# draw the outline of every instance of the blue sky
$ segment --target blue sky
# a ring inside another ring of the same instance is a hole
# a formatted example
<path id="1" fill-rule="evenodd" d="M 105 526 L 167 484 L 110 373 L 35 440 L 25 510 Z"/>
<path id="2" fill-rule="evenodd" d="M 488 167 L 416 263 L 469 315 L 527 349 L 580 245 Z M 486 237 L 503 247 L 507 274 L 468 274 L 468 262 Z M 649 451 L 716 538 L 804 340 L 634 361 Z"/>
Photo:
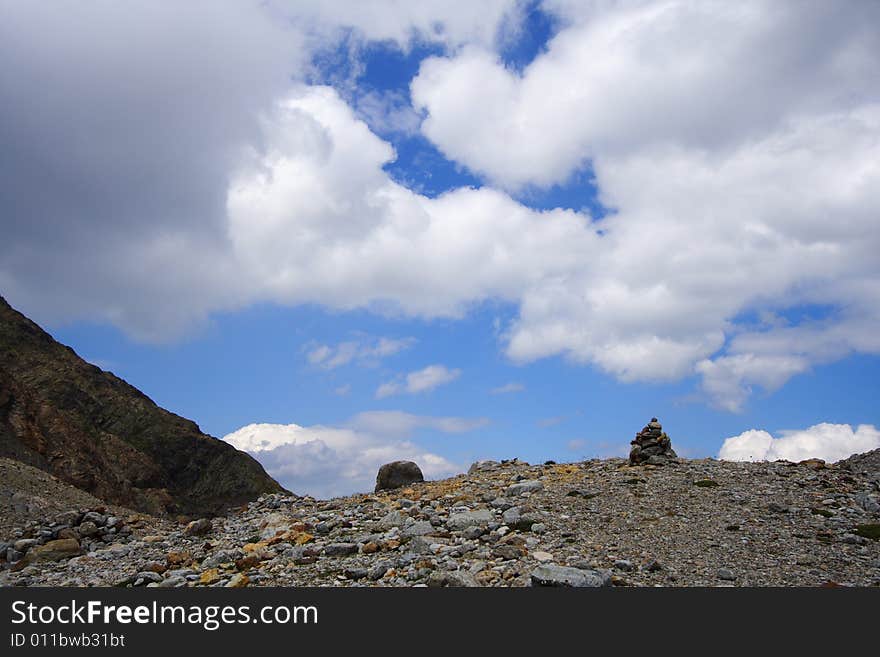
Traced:
<path id="1" fill-rule="evenodd" d="M 70 11 L 43 18 L 24 7 L 9 17 L 5 56 L 29 63 L 11 78 L 0 128 L 17 159 L 0 198 L 12 211 L 3 220 L 8 237 L 0 247 L 0 292 L 88 360 L 120 375 L 160 404 L 256 455 L 273 475 L 293 490 L 324 496 L 367 489 L 382 459 L 413 458 L 432 476 L 452 475 L 477 459 L 571 460 L 626 455 L 632 435 L 657 415 L 684 457 L 838 457 L 879 446 L 880 341 L 877 190 L 880 186 L 880 95 L 870 83 L 880 59 L 876 40 L 865 30 L 877 8 L 856 3 L 799 14 L 796 3 L 735 9 L 644 3 L 624 8 L 499 0 L 477 8 L 426 3 L 403 8 L 377 3 L 371 13 L 340 6 L 232 3 L 204 24 L 207 6 Z"/>

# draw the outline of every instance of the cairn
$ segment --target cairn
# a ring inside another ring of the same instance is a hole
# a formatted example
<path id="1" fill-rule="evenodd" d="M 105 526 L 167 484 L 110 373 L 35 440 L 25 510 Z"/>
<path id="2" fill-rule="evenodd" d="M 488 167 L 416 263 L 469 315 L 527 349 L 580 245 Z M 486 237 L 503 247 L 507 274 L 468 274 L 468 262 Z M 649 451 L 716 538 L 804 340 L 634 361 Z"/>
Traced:
<path id="1" fill-rule="evenodd" d="M 633 446 L 630 453 L 629 460 L 630 464 L 637 465 L 645 464 L 654 465 L 663 465 L 678 457 L 672 448 L 670 439 L 662 429 L 662 426 L 655 417 L 639 432 L 631 442 Z"/>

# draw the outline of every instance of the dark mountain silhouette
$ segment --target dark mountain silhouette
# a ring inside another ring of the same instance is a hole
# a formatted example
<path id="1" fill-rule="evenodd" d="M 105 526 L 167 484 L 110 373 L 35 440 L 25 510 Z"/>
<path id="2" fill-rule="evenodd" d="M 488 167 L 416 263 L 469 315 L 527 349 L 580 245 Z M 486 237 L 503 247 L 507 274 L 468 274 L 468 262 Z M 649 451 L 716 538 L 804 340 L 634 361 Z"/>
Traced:
<path id="1" fill-rule="evenodd" d="M 15 459 L 48 472 L 59 479 L 104 500 L 151 513 L 169 513 L 189 515 L 211 515 L 256 498 L 263 493 L 283 490 L 252 457 L 219 440 L 203 433 L 195 423 L 159 407 L 143 393 L 116 376 L 84 361 L 70 348 L 59 343 L 0 297 L 0 455 Z"/>

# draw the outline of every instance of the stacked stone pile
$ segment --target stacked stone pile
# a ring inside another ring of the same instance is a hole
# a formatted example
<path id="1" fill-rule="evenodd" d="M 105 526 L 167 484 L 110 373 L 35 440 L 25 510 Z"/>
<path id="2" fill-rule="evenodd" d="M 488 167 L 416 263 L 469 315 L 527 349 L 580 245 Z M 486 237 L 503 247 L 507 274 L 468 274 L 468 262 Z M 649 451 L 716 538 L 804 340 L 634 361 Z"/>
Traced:
<path id="1" fill-rule="evenodd" d="M 630 464 L 637 465 L 645 464 L 652 465 L 665 465 L 678 457 L 672 448 L 670 439 L 655 416 L 635 437 L 631 442 L 632 446 L 629 458 Z"/>

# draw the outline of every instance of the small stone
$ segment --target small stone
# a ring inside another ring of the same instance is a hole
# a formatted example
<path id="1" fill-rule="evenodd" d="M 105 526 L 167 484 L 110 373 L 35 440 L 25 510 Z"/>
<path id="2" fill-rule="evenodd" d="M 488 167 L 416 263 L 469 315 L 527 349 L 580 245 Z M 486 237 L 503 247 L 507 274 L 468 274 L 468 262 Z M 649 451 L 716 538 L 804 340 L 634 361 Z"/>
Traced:
<path id="1" fill-rule="evenodd" d="M 498 462 L 490 460 L 485 460 L 483 461 L 475 462 L 469 467 L 468 471 L 468 475 L 472 475 L 480 472 L 484 472 L 491 471 L 495 469 L 499 466 Z"/>
<path id="2" fill-rule="evenodd" d="M 250 582 L 250 578 L 246 575 L 242 573 L 235 573 L 232 577 L 225 585 L 226 588 L 243 588 L 248 586 Z"/>
<path id="3" fill-rule="evenodd" d="M 524 554 L 522 548 L 512 545 L 498 545 L 491 550 L 494 557 L 506 560 L 514 560 L 519 558 Z"/>
<path id="4" fill-rule="evenodd" d="M 162 577 L 160 574 L 150 571 L 143 571 L 136 574 L 134 578 L 134 586 L 141 586 L 150 583 L 157 583 L 162 581 Z"/>
<path id="5" fill-rule="evenodd" d="M 246 571 L 258 566 L 261 562 L 260 556 L 252 554 L 236 560 L 234 563 L 237 570 L 242 571 Z"/>
<path id="6" fill-rule="evenodd" d="M 430 543 L 422 537 L 418 536 L 413 539 L 407 546 L 408 551 L 415 554 L 430 554 L 432 551 Z"/>
<path id="7" fill-rule="evenodd" d="M 213 568 L 202 572 L 199 578 L 199 583 L 203 585 L 212 585 L 220 580 L 219 570 L 217 568 Z"/>
<path id="8" fill-rule="evenodd" d="M 620 570 L 629 572 L 634 570 L 634 565 L 631 561 L 627 560 L 619 559 L 614 562 L 614 568 Z"/>
<path id="9" fill-rule="evenodd" d="M 551 553 L 543 551 L 536 551 L 531 554 L 532 558 L 540 562 L 552 561 L 554 557 Z"/>
<path id="10" fill-rule="evenodd" d="M 371 541 L 364 544 L 361 548 L 361 552 L 365 554 L 371 554 L 375 553 L 379 551 L 379 544 L 373 541 Z"/>
<path id="11" fill-rule="evenodd" d="M 430 522 L 426 521 L 417 521 L 404 528 L 401 534 L 406 537 L 412 537 L 429 535 L 435 531 Z"/>
<path id="12" fill-rule="evenodd" d="M 78 532 L 81 536 L 85 537 L 89 537 L 93 536 L 98 533 L 98 526 L 94 522 L 90 521 L 85 521 L 80 524 L 78 528 Z"/>
<path id="13" fill-rule="evenodd" d="M 182 564 L 192 561 L 192 555 L 187 551 L 169 551 L 166 556 L 166 563 L 170 566 Z"/>
<path id="14" fill-rule="evenodd" d="M 36 539 L 29 538 L 27 539 L 20 539 L 14 542 L 13 545 L 14 549 L 20 552 L 25 553 L 32 547 L 38 544 Z"/>
<path id="15" fill-rule="evenodd" d="M 477 587 L 479 585 L 473 575 L 466 571 L 434 571 L 428 578 L 427 583 L 429 587 Z"/>
<path id="16" fill-rule="evenodd" d="M 477 525 L 486 525 L 494 519 L 494 514 L 489 509 L 477 509 L 479 510 L 461 512 L 450 515 L 446 523 L 447 528 L 453 531 L 460 531 L 469 527 Z"/>
<path id="17" fill-rule="evenodd" d="M 530 579 L 532 586 L 577 587 L 596 587 L 609 586 L 611 582 L 610 574 L 594 570 L 586 570 L 550 564 L 543 564 L 531 572 Z"/>
<path id="18" fill-rule="evenodd" d="M 479 538 L 486 533 L 487 529 L 486 527 L 477 526 L 473 526 L 466 529 L 462 532 L 462 536 L 468 540 L 475 540 Z"/>
<path id="19" fill-rule="evenodd" d="M 213 525 L 211 520 L 207 518 L 202 518 L 188 523 L 184 530 L 184 534 L 188 536 L 200 536 L 205 535 L 211 532 L 213 528 Z"/>
<path id="20" fill-rule="evenodd" d="M 376 581 L 383 578 L 389 569 L 389 565 L 383 563 L 382 564 L 378 564 L 368 569 L 367 576 L 369 580 Z"/>
<path id="21" fill-rule="evenodd" d="M 53 561 L 68 559 L 81 554 L 82 550 L 79 542 L 73 539 L 57 539 L 44 544 L 32 547 L 24 557 L 20 558 L 13 568 L 14 571 L 19 571 L 30 565 L 38 562 Z"/>
<path id="22" fill-rule="evenodd" d="M 378 521 L 378 526 L 380 529 L 389 530 L 398 527 L 403 527 L 412 521 L 409 515 L 399 510 L 389 512 Z"/>
<path id="23" fill-rule="evenodd" d="M 324 546 L 324 554 L 328 556 L 346 556 L 358 553 L 358 545 L 355 543 L 332 543 Z"/>
<path id="24" fill-rule="evenodd" d="M 172 576 L 163 580 L 156 585 L 162 588 L 175 588 L 182 587 L 186 585 L 187 581 L 185 577 L 179 576 Z"/>
<path id="25" fill-rule="evenodd" d="M 366 577 L 368 573 L 367 569 L 361 568 L 346 568 L 342 573 L 349 579 L 357 581 Z"/>
<path id="26" fill-rule="evenodd" d="M 105 525 L 106 521 L 106 517 L 102 514 L 95 511 L 90 511 L 84 514 L 81 524 L 85 522 L 90 522 L 94 523 L 98 527 Z"/>
<path id="27" fill-rule="evenodd" d="M 526 493 L 531 493 L 543 490 L 544 486 L 542 482 L 537 480 L 526 480 L 510 485 L 506 491 L 510 495 L 517 496 Z"/>
<path id="28" fill-rule="evenodd" d="M 503 513 L 502 519 L 505 524 L 512 529 L 516 529 L 522 531 L 529 531 L 536 521 L 531 515 L 525 514 L 520 507 L 512 507 Z"/>
<path id="29" fill-rule="evenodd" d="M 727 581 L 736 581 L 737 577 L 734 572 L 727 568 L 720 568 L 717 574 L 719 579 Z"/>

